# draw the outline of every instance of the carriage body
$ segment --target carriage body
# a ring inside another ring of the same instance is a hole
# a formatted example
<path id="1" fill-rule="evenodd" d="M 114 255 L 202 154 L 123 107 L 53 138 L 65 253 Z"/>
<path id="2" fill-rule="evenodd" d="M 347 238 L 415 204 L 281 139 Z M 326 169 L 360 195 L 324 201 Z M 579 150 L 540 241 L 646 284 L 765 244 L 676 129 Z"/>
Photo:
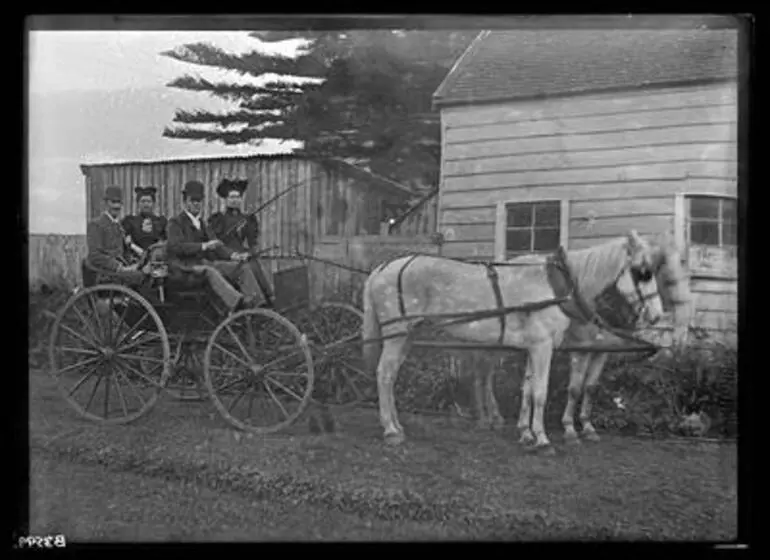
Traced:
<path id="1" fill-rule="evenodd" d="M 180 400 L 203 400 L 207 394 L 226 422 L 239 429 L 259 433 L 273 433 L 290 425 L 300 417 L 314 396 L 314 362 L 328 365 L 338 349 L 359 336 L 361 312 L 343 304 L 327 304 L 322 307 L 347 316 L 346 320 L 334 319 L 326 323 L 349 325 L 344 342 L 335 334 L 328 340 L 329 329 L 319 329 L 312 308 L 276 311 L 258 308 L 229 313 L 214 295 L 203 275 L 170 276 L 163 243 L 150 247 L 138 273 L 131 279 L 117 273 L 95 269 L 83 261 L 83 284 L 58 312 L 49 340 L 49 367 L 67 401 L 83 416 L 97 422 L 121 424 L 133 421 L 151 411 L 161 393 Z M 342 400 L 355 401 L 362 394 L 347 374 L 343 379 L 338 368 L 327 370 L 333 379 L 325 379 L 325 385 L 343 386 Z M 283 315 L 292 311 L 294 322 Z M 365 375 L 360 366 L 355 373 Z M 327 339 L 318 336 L 325 331 Z M 79 398 L 87 396 L 85 404 Z"/>

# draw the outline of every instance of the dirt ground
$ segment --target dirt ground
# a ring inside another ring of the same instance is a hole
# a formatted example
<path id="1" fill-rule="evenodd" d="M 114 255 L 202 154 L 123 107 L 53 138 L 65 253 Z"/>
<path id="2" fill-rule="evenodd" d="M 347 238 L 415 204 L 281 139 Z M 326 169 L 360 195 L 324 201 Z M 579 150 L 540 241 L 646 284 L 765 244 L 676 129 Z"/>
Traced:
<path id="1" fill-rule="evenodd" d="M 30 373 L 30 422 L 33 476 L 31 492 L 32 532 L 62 532 L 71 540 L 310 540 L 479 539 L 530 540 L 577 539 L 732 540 L 737 534 L 737 452 L 733 444 L 650 441 L 606 435 L 600 443 L 566 448 L 557 432 L 551 434 L 558 453 L 552 457 L 528 454 L 518 444 L 511 428 L 499 433 L 480 431 L 466 420 L 402 415 L 408 443 L 396 449 L 384 446 L 376 411 L 367 408 L 335 413 L 337 430 L 332 434 L 310 435 L 306 419 L 280 435 L 252 438 L 232 430 L 219 418 L 210 402 L 182 403 L 163 398 L 152 413 L 129 426 L 103 426 L 80 419 L 68 406 L 45 373 Z"/>

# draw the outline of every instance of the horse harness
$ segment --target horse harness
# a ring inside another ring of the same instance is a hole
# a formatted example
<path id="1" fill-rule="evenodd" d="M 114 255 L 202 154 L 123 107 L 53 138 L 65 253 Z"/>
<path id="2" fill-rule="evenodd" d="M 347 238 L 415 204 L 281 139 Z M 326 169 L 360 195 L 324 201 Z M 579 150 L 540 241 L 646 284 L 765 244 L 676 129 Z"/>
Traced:
<path id="1" fill-rule="evenodd" d="M 560 246 L 556 252 L 546 258 L 547 278 L 556 296 L 554 299 L 522 305 L 505 307 L 499 284 L 498 266 L 519 266 L 519 263 L 468 261 L 453 259 L 466 264 L 477 264 L 485 267 L 496 301 L 496 309 L 470 313 L 451 313 L 427 315 L 406 315 L 403 291 L 403 275 L 407 268 L 420 256 L 430 256 L 434 258 L 446 258 L 434 255 L 418 253 L 411 254 L 399 270 L 397 277 L 398 300 L 401 317 L 388 320 L 382 326 L 406 319 L 445 319 L 438 325 L 443 327 L 455 324 L 466 323 L 487 318 L 499 317 L 500 325 L 500 333 L 497 343 L 502 345 L 506 331 L 506 317 L 511 312 L 531 312 L 553 305 L 558 305 L 564 314 L 572 319 L 591 324 L 627 340 L 646 343 L 624 332 L 620 328 L 610 324 L 594 311 L 582 296 L 566 259 L 564 248 Z M 636 291 L 641 302 L 654 296 L 644 297 L 637 282 L 650 280 L 652 271 L 632 269 L 632 274 Z M 380 264 L 373 272 L 381 271 L 389 264 L 404 256 L 400 255 L 392 258 Z M 623 304 L 628 305 L 624 297 L 620 296 Z M 638 318 L 638 312 L 634 311 L 634 319 Z M 610 297 L 608 290 L 604 297 Z"/>

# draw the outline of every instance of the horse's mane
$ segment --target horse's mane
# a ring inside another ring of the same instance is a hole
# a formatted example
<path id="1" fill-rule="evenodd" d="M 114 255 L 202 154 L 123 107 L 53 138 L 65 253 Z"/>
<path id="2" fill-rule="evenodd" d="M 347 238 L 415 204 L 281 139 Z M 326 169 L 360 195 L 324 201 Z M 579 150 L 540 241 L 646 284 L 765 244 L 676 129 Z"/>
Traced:
<path id="1" fill-rule="evenodd" d="M 567 251 L 566 253 L 568 262 L 577 282 L 578 288 L 585 299 L 590 302 L 617 278 L 627 263 L 627 239 L 625 236 L 602 244 L 583 249 Z"/>

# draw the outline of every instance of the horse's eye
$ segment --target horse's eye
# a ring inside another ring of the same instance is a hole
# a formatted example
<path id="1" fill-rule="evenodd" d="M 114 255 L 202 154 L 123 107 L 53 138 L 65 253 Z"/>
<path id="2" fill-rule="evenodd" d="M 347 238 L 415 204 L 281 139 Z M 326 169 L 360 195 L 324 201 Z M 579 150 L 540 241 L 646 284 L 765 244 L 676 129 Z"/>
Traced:
<path id="1" fill-rule="evenodd" d="M 632 268 L 632 277 L 635 283 L 644 282 L 649 282 L 652 278 L 652 272 L 649 268 L 643 267 L 645 268 Z"/>

